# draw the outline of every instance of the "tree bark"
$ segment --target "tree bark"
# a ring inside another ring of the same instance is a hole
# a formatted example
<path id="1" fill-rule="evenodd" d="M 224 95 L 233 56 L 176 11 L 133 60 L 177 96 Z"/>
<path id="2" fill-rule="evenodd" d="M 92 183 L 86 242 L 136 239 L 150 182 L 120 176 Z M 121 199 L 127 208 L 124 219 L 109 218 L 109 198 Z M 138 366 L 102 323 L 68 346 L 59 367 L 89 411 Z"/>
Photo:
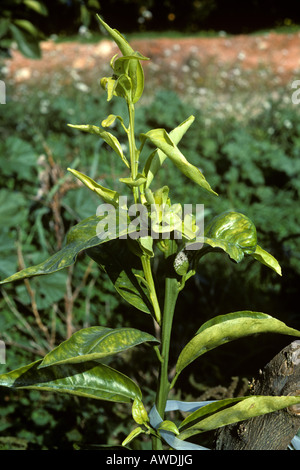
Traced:
<path id="1" fill-rule="evenodd" d="M 294 406 L 226 426 L 217 431 L 215 437 L 215 450 L 287 450 L 289 444 L 300 428 L 300 405 L 294 405 Z M 292 395 L 300 395 L 300 340 L 296 340 L 279 352 L 265 367 L 259 374 L 258 378 L 254 380 L 250 386 L 250 395 L 267 395 L 271 396 Z"/>

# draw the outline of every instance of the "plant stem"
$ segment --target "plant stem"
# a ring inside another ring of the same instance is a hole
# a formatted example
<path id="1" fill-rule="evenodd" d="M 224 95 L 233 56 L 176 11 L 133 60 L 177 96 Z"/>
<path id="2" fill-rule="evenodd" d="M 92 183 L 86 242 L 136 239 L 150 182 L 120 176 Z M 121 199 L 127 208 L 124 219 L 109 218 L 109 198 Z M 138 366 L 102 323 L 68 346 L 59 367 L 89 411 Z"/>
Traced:
<path id="1" fill-rule="evenodd" d="M 134 104 L 128 100 L 127 102 L 129 117 L 128 139 L 129 147 L 130 158 L 131 174 L 132 180 L 136 179 L 138 171 L 138 160 L 137 149 L 135 143 L 134 125 L 135 115 L 135 111 Z M 138 187 L 133 187 L 133 194 L 135 203 L 139 202 L 138 201 Z"/>
<path id="2" fill-rule="evenodd" d="M 157 297 L 156 291 L 152 274 L 151 265 L 149 256 L 145 255 L 144 254 L 141 258 L 144 273 L 147 284 L 149 291 L 150 299 L 152 303 L 154 311 L 155 319 L 160 326 L 161 322 L 161 315 L 159 303 Z"/>
<path id="3" fill-rule="evenodd" d="M 167 272 L 167 276 L 165 280 L 165 295 L 162 321 L 161 344 L 162 342 L 161 356 L 162 360 L 160 366 L 160 370 L 158 387 L 156 399 L 156 408 L 162 419 L 164 418 L 166 403 L 170 387 L 170 383 L 168 377 L 169 356 L 171 333 L 175 308 L 179 291 L 177 279 L 172 274 Z M 176 243 L 169 239 L 169 248 L 166 254 L 166 258 L 172 255 L 176 252 Z M 153 449 L 158 450 L 162 450 L 162 444 L 160 440 L 156 438 L 153 438 Z"/>

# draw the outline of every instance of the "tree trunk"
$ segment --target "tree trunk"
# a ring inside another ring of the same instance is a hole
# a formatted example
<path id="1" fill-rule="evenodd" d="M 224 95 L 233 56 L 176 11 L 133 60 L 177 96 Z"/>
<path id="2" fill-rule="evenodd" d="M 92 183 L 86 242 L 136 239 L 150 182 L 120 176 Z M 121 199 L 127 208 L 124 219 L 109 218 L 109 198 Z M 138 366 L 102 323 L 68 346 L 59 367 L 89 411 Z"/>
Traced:
<path id="1" fill-rule="evenodd" d="M 300 405 L 295 405 L 279 411 L 270 413 L 226 426 L 217 430 L 215 438 L 215 450 L 286 450 L 291 441 L 300 428 Z M 267 364 L 263 370 L 259 372 L 259 377 L 253 381 L 250 387 L 250 393 L 253 395 L 267 395 L 271 396 L 292 395 L 300 395 L 300 340 L 296 340 L 281 351 Z"/>

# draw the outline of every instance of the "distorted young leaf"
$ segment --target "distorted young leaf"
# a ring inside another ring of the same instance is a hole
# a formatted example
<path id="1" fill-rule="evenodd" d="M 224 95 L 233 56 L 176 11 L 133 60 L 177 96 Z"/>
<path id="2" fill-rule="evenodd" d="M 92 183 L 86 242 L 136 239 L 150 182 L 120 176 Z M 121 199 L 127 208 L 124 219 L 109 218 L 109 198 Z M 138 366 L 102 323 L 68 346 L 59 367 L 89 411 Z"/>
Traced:
<path id="1" fill-rule="evenodd" d="M 184 440 L 190 437 L 200 433 L 217 429 L 223 426 L 248 419 L 268 413 L 280 410 L 293 405 L 300 403 L 300 396 L 251 396 L 249 397 L 241 397 L 230 399 L 220 400 L 214 403 L 207 405 L 191 414 L 181 423 L 180 428 L 187 428 L 179 433 L 179 438 Z"/>
<path id="2" fill-rule="evenodd" d="M 76 332 L 68 339 L 62 343 L 45 356 L 38 368 L 40 368 L 69 363 L 73 364 L 90 361 L 95 361 L 114 354 L 117 354 L 145 342 L 158 342 L 155 337 L 149 334 L 133 328 L 118 328 L 114 329 L 100 326 L 95 326 L 82 329 Z"/>
<path id="3" fill-rule="evenodd" d="M 127 167 L 129 168 L 130 166 L 126 158 L 123 153 L 122 147 L 120 143 L 116 137 L 110 133 L 106 131 L 105 131 L 98 127 L 93 125 L 76 125 L 68 124 L 68 126 L 79 130 L 85 132 L 97 135 L 103 139 L 120 157 Z"/>
<path id="4" fill-rule="evenodd" d="M 252 253 L 256 250 L 257 240 L 256 228 L 254 224 L 248 217 L 241 213 L 233 211 L 227 211 L 213 218 L 213 219 L 205 228 L 205 236 L 211 239 L 215 239 L 224 241 L 230 244 L 237 245 L 245 253 Z"/>
<path id="5" fill-rule="evenodd" d="M 169 420 L 166 420 L 161 422 L 158 428 L 158 430 L 162 430 L 171 432 L 178 436 L 179 435 L 179 431 L 175 423 Z"/>
<path id="6" fill-rule="evenodd" d="M 144 74 L 143 69 L 141 65 L 140 60 L 148 60 L 148 58 L 139 53 L 134 51 L 130 45 L 122 35 L 115 29 L 113 29 L 106 23 L 103 20 L 98 14 L 97 16 L 98 20 L 108 33 L 117 45 L 122 53 L 126 61 L 128 58 L 132 58 L 135 60 L 130 60 L 126 71 L 126 75 L 130 78 L 132 87 L 132 94 L 131 99 L 133 103 L 136 103 L 140 98 L 143 92 L 144 86 Z"/>
<path id="7" fill-rule="evenodd" d="M 107 92 L 107 101 L 111 101 L 111 100 L 115 94 L 115 89 L 117 81 L 115 78 L 111 77 L 104 77 L 100 80 L 100 84 L 103 89 Z"/>
<path id="8" fill-rule="evenodd" d="M 126 74 L 122 74 L 117 78 L 115 82 L 114 93 L 115 96 L 123 97 L 124 98 L 128 101 L 132 101 L 133 89 L 132 81 L 130 77 Z"/>
<path id="9" fill-rule="evenodd" d="M 145 134 L 141 134 L 140 136 L 142 143 L 147 139 L 167 156 L 184 175 L 203 188 L 211 193 L 216 194 L 212 189 L 199 169 L 187 161 L 185 157 L 181 152 L 173 141 L 170 135 L 166 131 L 165 129 L 153 129 Z"/>
<path id="10" fill-rule="evenodd" d="M 205 227 L 204 237 L 199 238 L 202 242 L 198 248 L 196 243 L 192 241 L 187 245 L 187 249 L 194 252 L 194 259 L 200 258 L 206 253 L 210 251 L 225 251 L 231 259 L 238 263 L 243 259 L 245 255 L 250 256 L 274 270 L 277 274 L 281 275 L 281 268 L 278 262 L 275 258 L 260 247 L 257 243 L 257 237 L 256 228 L 253 222 L 244 214 L 233 211 L 227 211 L 213 218 L 211 222 Z M 207 249 L 208 244 L 211 249 Z"/>
<path id="11" fill-rule="evenodd" d="M 139 174 L 138 174 L 135 180 L 130 177 L 126 178 L 120 178 L 119 181 L 123 183 L 124 183 L 130 187 L 136 187 L 140 186 L 145 183 L 146 179 L 143 175 Z"/>
<path id="12" fill-rule="evenodd" d="M 139 386 L 128 377 L 116 370 L 106 365 L 95 362 L 88 362 L 77 364 L 66 364 L 58 366 L 51 366 L 43 368 L 39 368 L 41 360 L 35 362 L 12 371 L 5 374 L 0 375 L 0 386 L 16 389 L 29 389 L 70 394 L 78 396 L 115 402 L 128 403 L 137 398 L 141 399 L 141 392 Z"/>
<path id="13" fill-rule="evenodd" d="M 149 60 L 148 58 L 144 56 L 140 53 L 136 51 L 135 51 L 128 55 L 122 56 L 114 60 L 112 64 L 112 67 L 115 73 L 115 74 L 119 76 L 123 74 L 128 75 L 129 70 L 129 66 L 130 66 L 132 61 L 138 62 L 136 61 L 141 60 Z"/>
<path id="14" fill-rule="evenodd" d="M 287 326 L 282 322 L 271 316 L 260 312 L 244 311 L 239 311 L 215 317 L 202 325 L 191 340 L 187 344 L 180 353 L 176 366 L 176 373 L 177 375 L 188 365 L 196 359 L 207 352 L 221 345 L 240 338 L 259 333 L 275 333 L 300 337 L 300 331 Z"/>
<path id="15" fill-rule="evenodd" d="M 255 252 L 249 254 L 252 256 L 252 257 L 268 267 L 274 270 L 277 274 L 282 275 L 282 271 L 280 266 L 277 260 L 270 254 L 264 250 L 258 245 L 257 244 Z"/>
<path id="16" fill-rule="evenodd" d="M 117 115 L 110 114 L 108 117 L 101 122 L 102 127 L 109 127 L 114 123 L 116 119 L 118 119 L 124 128 L 124 124 L 123 119 L 121 116 Z"/>
<path id="17" fill-rule="evenodd" d="M 146 410 L 143 403 L 140 399 L 136 398 L 135 399 L 132 406 L 132 414 L 134 421 L 138 424 L 145 424 L 150 421 Z"/>
<path id="18" fill-rule="evenodd" d="M 128 444 L 139 435 L 142 433 L 145 433 L 145 430 L 139 426 L 138 426 L 130 432 L 130 434 L 126 437 L 122 443 L 122 446 L 126 446 Z"/>
<path id="19" fill-rule="evenodd" d="M 150 257 L 152 257 L 154 256 L 153 245 L 153 238 L 150 236 L 144 236 L 146 237 L 141 237 L 137 240 L 141 249 L 143 254 L 145 254 Z"/>
<path id="20" fill-rule="evenodd" d="M 150 188 L 149 187 L 152 181 L 157 172 L 167 157 L 167 155 L 159 149 L 155 150 L 147 160 L 145 167 L 144 172 L 147 177 L 146 188 Z M 191 125 L 194 121 L 194 116 L 191 116 L 183 122 L 177 127 L 170 132 L 170 136 L 175 145 L 179 145 L 178 144 Z"/>
<path id="21" fill-rule="evenodd" d="M 117 291 L 123 299 L 143 312 L 153 314 L 153 308 L 150 299 L 148 290 L 143 282 L 144 276 L 140 259 L 129 250 L 127 244 L 127 240 L 122 240 L 118 239 L 103 245 L 94 247 L 86 251 L 87 255 L 91 257 L 108 275 Z"/>
<path id="22" fill-rule="evenodd" d="M 111 28 L 98 14 L 96 16 L 101 25 L 102 25 L 117 45 L 124 56 L 130 55 L 135 52 L 134 51 L 130 45 L 120 32 L 115 29 Z"/>
<path id="23" fill-rule="evenodd" d="M 113 190 L 106 188 L 101 185 L 97 183 L 91 178 L 76 170 L 69 168 L 67 169 L 84 184 L 90 189 L 98 195 L 107 203 L 112 204 L 116 207 L 118 205 L 119 199 L 119 193 Z"/>

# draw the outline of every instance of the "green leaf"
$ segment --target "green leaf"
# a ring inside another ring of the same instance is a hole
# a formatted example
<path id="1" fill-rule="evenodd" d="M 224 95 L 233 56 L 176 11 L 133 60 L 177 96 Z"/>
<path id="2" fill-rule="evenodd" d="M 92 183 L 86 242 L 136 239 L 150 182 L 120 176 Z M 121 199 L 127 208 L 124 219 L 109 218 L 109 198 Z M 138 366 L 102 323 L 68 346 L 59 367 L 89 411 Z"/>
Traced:
<path id="1" fill-rule="evenodd" d="M 137 384 L 128 377 L 108 366 L 94 362 L 88 362 L 80 364 L 53 366 L 40 369 L 41 360 L 35 362 L 5 374 L 0 375 L 0 386 L 16 389 L 33 389 L 37 390 L 64 393 L 85 397 L 116 402 L 128 403 L 136 398 L 141 399 L 141 392 Z"/>
<path id="2" fill-rule="evenodd" d="M 205 227 L 205 235 L 201 240 L 201 235 L 198 239 L 198 244 L 200 240 L 203 245 L 208 245 L 214 250 L 222 250 L 228 254 L 231 259 L 238 263 L 244 258 L 244 255 L 248 255 L 259 261 L 275 271 L 277 274 L 281 275 L 281 268 L 277 260 L 270 254 L 257 245 L 257 237 L 256 228 L 254 224 L 248 217 L 241 213 L 233 211 L 227 211 L 213 218 L 211 222 Z M 192 241 L 187 245 L 189 250 L 195 251 L 194 255 L 194 259 L 200 258 L 204 254 L 212 250 L 206 249 L 202 251 L 202 246 L 197 250 L 197 243 Z M 192 248 L 195 244 L 195 249 Z"/>
<path id="3" fill-rule="evenodd" d="M 132 88 L 132 102 L 135 103 L 139 100 L 143 92 L 144 86 L 144 76 L 143 69 L 141 65 L 139 60 L 149 60 L 141 54 L 134 51 L 130 45 L 126 40 L 116 29 L 112 29 L 109 25 L 105 23 L 99 15 L 96 15 L 98 19 L 101 24 L 106 30 L 117 45 L 125 58 L 130 60 L 128 65 L 127 74 L 131 80 Z"/>
<path id="4" fill-rule="evenodd" d="M 42 15 L 47 16 L 48 12 L 48 11 L 45 5 L 42 3 L 36 0 L 24 0 L 23 3 L 29 8 Z"/>
<path id="5" fill-rule="evenodd" d="M 157 172 L 162 165 L 167 156 L 165 153 L 158 149 L 153 152 L 147 160 L 144 172 L 147 177 L 146 188 L 150 188 L 149 187 L 152 181 Z M 194 116 L 191 116 L 183 122 L 177 127 L 170 132 L 170 136 L 176 146 L 178 144 L 191 125 L 194 121 Z"/>
<path id="6" fill-rule="evenodd" d="M 91 178 L 76 170 L 68 168 L 68 170 L 84 184 L 90 189 L 98 195 L 107 203 L 113 204 L 115 207 L 118 205 L 119 199 L 119 193 L 110 189 L 104 187 L 97 183 Z"/>
<path id="7" fill-rule="evenodd" d="M 175 434 L 175 435 L 179 435 L 179 431 L 175 423 L 171 421 L 167 420 L 161 422 L 158 428 L 158 430 L 163 430 L 171 432 Z"/>
<path id="8" fill-rule="evenodd" d="M 24 31 L 21 31 L 15 24 L 10 24 L 9 28 L 18 47 L 21 53 L 25 56 L 32 59 L 37 59 L 41 57 L 41 53 L 38 41 L 30 34 Z"/>
<path id="9" fill-rule="evenodd" d="M 130 55 L 135 52 L 134 51 L 130 45 L 122 35 L 116 29 L 112 29 L 107 23 L 105 23 L 103 19 L 97 14 L 96 16 L 99 21 L 101 24 L 109 34 L 114 41 L 117 45 L 124 56 Z"/>
<path id="10" fill-rule="evenodd" d="M 268 267 L 274 270 L 277 274 L 282 275 L 281 267 L 280 266 L 277 260 L 270 254 L 257 245 L 256 248 L 255 252 L 249 254 L 252 256 L 252 257 Z"/>
<path id="11" fill-rule="evenodd" d="M 122 148 L 120 143 L 116 137 L 110 133 L 106 131 L 105 131 L 98 127 L 93 125 L 76 125 L 68 124 L 68 126 L 79 130 L 85 132 L 97 135 L 101 137 L 117 154 L 122 160 L 129 169 L 130 166 L 125 156 L 124 156 Z"/>
<path id="12" fill-rule="evenodd" d="M 95 326 L 79 330 L 75 333 L 67 340 L 62 343 L 46 355 L 39 366 L 40 368 L 69 363 L 73 364 L 90 361 L 95 361 L 111 355 L 119 353 L 140 344 L 150 341 L 158 342 L 155 337 L 149 334 L 133 328 L 118 328 L 114 329 L 100 326 Z"/>
<path id="13" fill-rule="evenodd" d="M 10 23 L 10 19 L 6 18 L 1 18 L 0 21 L 0 38 L 1 38 L 8 32 Z"/>
<path id="14" fill-rule="evenodd" d="M 153 308 L 149 297 L 149 293 L 143 281 L 143 271 L 141 265 L 140 259 L 136 256 L 128 249 L 127 240 L 115 240 L 104 245 L 98 246 L 87 250 L 87 255 L 89 256 L 101 266 L 108 275 L 112 282 L 115 288 L 122 298 L 135 307 L 143 312 L 153 314 Z"/>
<path id="15" fill-rule="evenodd" d="M 132 408 L 132 416 L 136 423 L 139 424 L 145 424 L 150 421 L 146 410 L 143 403 L 140 399 L 136 398 L 133 403 Z"/>
<path id="16" fill-rule="evenodd" d="M 213 218 L 213 220 L 205 227 L 205 235 L 208 239 L 221 240 L 231 245 L 236 245 L 241 249 L 243 253 L 251 253 L 255 251 L 257 244 L 257 239 L 256 228 L 253 222 L 248 217 L 241 213 L 233 211 L 227 211 Z"/>
<path id="17" fill-rule="evenodd" d="M 16 19 L 15 21 L 14 19 L 14 24 L 23 29 L 33 36 L 36 37 L 38 37 L 40 33 L 39 31 L 30 21 L 22 19 Z"/>
<path id="18" fill-rule="evenodd" d="M 119 217 L 123 220 L 120 211 L 115 210 L 106 216 L 92 216 L 82 221 L 70 230 L 64 247 L 45 261 L 35 266 L 29 267 L 24 269 L 1 281 L 0 284 L 11 282 L 34 276 L 50 274 L 72 265 L 76 260 L 78 253 L 100 244 L 127 234 L 129 226 L 116 223 Z M 108 227 L 107 231 L 104 227 L 105 223 Z M 127 221 L 127 215 L 125 215 L 124 220 Z M 131 231 L 135 231 L 134 226 Z M 111 206 L 113 210 L 115 207 Z"/>
<path id="19" fill-rule="evenodd" d="M 112 125 L 115 121 L 117 119 L 119 120 L 123 127 L 124 125 L 123 118 L 121 116 L 117 115 L 110 114 L 108 117 L 101 122 L 102 127 L 108 127 Z"/>
<path id="20" fill-rule="evenodd" d="M 165 129 L 153 129 L 145 134 L 141 134 L 140 136 L 142 143 L 147 139 L 166 155 L 184 175 L 211 193 L 216 194 L 212 189 L 199 169 L 187 161 L 187 160 L 177 147 L 170 136 Z"/>
<path id="21" fill-rule="evenodd" d="M 115 85 L 113 91 L 114 95 L 117 96 L 122 97 L 129 101 L 132 101 L 133 89 L 132 82 L 129 76 L 125 74 L 123 74 L 119 76 L 115 82 Z"/>
<path id="22" fill-rule="evenodd" d="M 130 433 L 125 439 L 122 443 L 122 446 L 125 446 L 138 436 L 139 434 L 144 433 L 146 431 L 139 426 L 138 426 L 130 432 Z"/>
<path id="23" fill-rule="evenodd" d="M 199 357 L 209 351 L 221 345 L 240 338 L 259 333 L 275 333 L 300 337 L 300 332 L 287 326 L 282 322 L 266 314 L 259 312 L 243 311 L 236 312 L 218 316 L 210 320 L 202 325 L 193 338 L 189 341 L 180 354 L 176 366 L 176 374 L 178 375 L 186 366 Z"/>
<path id="24" fill-rule="evenodd" d="M 194 412 L 190 415 L 181 423 L 180 428 L 186 427 L 192 423 L 195 423 L 180 433 L 179 438 L 183 440 L 199 433 L 216 429 L 220 427 L 279 410 L 300 403 L 300 396 L 252 396 L 250 397 L 243 397 L 221 400 L 205 406 Z"/>
<path id="25" fill-rule="evenodd" d="M 120 178 L 119 181 L 123 183 L 124 183 L 130 187 L 137 187 L 145 183 L 146 179 L 143 175 L 139 174 L 138 174 L 135 180 L 130 177 L 126 178 Z"/>

